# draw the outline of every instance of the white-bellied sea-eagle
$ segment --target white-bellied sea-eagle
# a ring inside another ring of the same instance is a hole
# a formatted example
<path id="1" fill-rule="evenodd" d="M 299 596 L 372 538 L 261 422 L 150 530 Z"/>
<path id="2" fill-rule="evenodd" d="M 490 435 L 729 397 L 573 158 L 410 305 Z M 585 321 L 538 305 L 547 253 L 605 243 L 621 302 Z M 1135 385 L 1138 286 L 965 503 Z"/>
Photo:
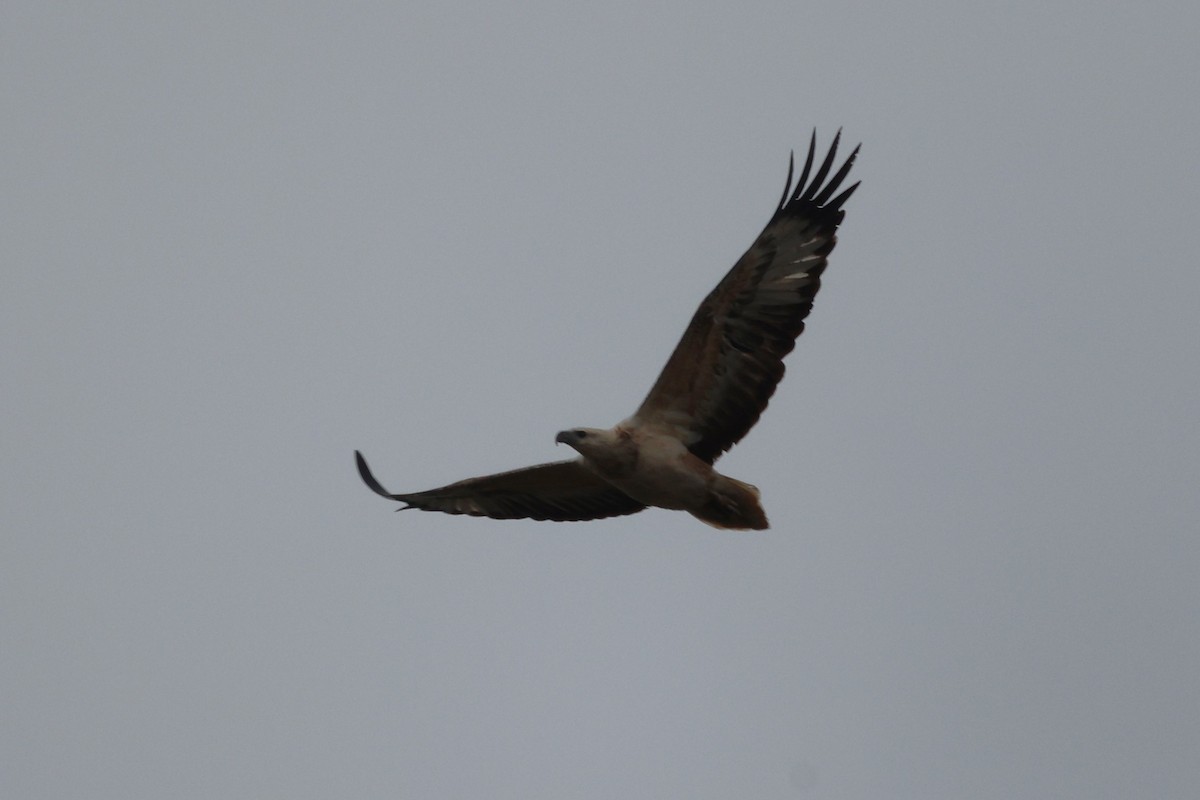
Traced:
<path id="1" fill-rule="evenodd" d="M 361 453 L 355 452 L 360 477 L 375 493 L 417 509 L 495 518 L 576 521 L 632 514 L 649 506 L 686 511 L 716 528 L 762 530 L 769 526 L 755 486 L 716 472 L 713 462 L 744 437 L 759 418 L 785 371 L 782 361 L 803 329 L 844 214 L 842 207 L 859 183 L 838 192 L 858 153 L 857 147 L 830 178 L 841 132 L 812 176 L 816 143 L 814 132 L 803 168 L 793 188 L 793 160 L 780 203 L 762 233 L 700 305 L 653 387 L 633 415 L 610 429 L 576 428 L 559 432 L 555 440 L 578 450 L 578 458 L 463 480 L 434 490 L 390 494 L 372 475 Z"/>

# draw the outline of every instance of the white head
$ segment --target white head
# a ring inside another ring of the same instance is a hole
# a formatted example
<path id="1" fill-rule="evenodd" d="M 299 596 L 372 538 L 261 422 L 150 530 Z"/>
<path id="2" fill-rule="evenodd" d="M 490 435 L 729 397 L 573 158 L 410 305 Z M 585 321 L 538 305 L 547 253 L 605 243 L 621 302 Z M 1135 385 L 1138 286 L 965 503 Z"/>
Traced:
<path id="1" fill-rule="evenodd" d="M 631 471 L 636 464 L 637 450 L 628 432 L 618 429 L 575 428 L 559 432 L 556 436 L 556 443 L 565 443 L 576 450 L 602 474 L 614 476 Z"/>

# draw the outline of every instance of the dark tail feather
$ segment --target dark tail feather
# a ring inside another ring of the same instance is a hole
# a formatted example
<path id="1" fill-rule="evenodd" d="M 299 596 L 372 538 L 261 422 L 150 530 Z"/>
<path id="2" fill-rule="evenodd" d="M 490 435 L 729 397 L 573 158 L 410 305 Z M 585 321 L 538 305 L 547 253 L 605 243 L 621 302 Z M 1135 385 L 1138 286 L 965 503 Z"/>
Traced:
<path id="1" fill-rule="evenodd" d="M 768 521 L 759 501 L 759 492 L 756 487 L 726 476 L 719 476 L 712 488 L 705 506 L 691 512 L 695 517 L 712 526 L 720 529 L 743 530 L 766 530 L 769 526 Z"/>

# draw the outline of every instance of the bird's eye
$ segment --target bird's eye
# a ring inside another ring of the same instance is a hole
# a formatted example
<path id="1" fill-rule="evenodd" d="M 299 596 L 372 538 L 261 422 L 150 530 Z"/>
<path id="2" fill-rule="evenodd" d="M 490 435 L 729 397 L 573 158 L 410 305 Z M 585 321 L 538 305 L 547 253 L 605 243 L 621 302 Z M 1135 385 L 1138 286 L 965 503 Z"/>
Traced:
<path id="1" fill-rule="evenodd" d="M 577 430 L 575 432 L 578 437 L 578 438 L 582 439 L 587 437 L 587 432 L 582 430 Z"/>

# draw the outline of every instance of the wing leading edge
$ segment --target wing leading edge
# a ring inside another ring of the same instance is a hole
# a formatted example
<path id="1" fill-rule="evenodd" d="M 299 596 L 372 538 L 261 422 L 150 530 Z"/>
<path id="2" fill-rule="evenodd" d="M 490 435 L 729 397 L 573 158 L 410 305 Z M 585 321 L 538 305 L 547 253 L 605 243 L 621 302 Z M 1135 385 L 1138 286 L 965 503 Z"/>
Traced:
<path id="1" fill-rule="evenodd" d="M 631 514 L 643 510 L 644 506 L 602 480 L 576 460 L 554 462 L 460 481 L 440 488 L 414 493 L 390 493 L 374 477 L 361 453 L 356 451 L 356 462 L 361 479 L 377 494 L 406 504 L 403 508 L 504 519 L 530 518 L 536 520 L 579 521 Z"/>

